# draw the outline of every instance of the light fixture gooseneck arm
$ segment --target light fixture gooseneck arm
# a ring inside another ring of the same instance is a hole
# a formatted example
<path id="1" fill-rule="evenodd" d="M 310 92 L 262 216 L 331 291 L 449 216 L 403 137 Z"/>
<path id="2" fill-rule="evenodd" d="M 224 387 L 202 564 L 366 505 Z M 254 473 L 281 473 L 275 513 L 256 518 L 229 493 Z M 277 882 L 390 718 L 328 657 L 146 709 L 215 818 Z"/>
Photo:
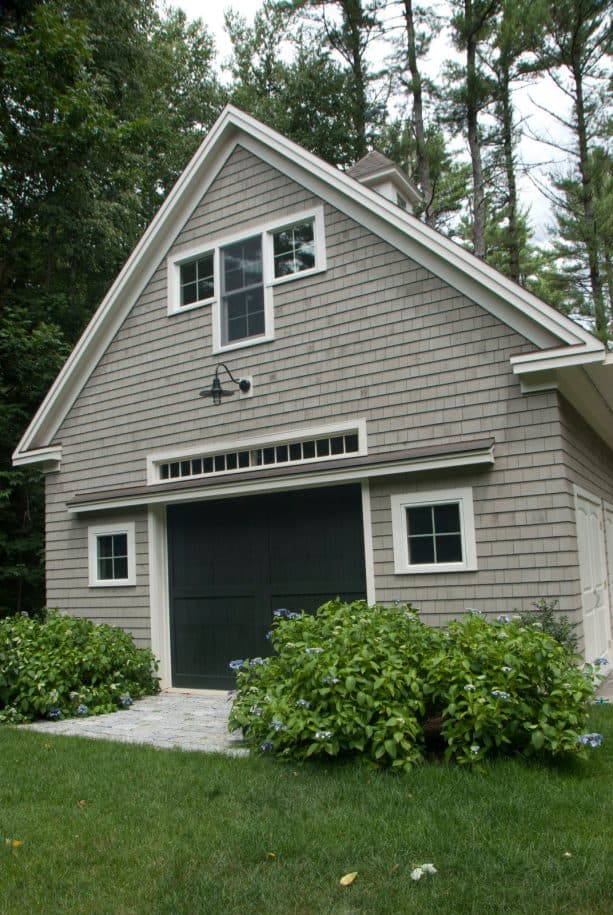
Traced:
<path id="1" fill-rule="evenodd" d="M 219 378 L 219 369 L 224 368 L 229 378 L 240 390 L 244 394 L 248 392 L 251 388 L 251 384 L 250 380 L 243 378 L 237 380 L 233 375 L 225 363 L 219 363 L 216 367 L 214 377 L 212 383 L 211 388 L 200 391 L 200 396 L 205 397 L 211 397 L 215 405 L 221 405 L 222 398 L 234 395 L 235 391 L 228 391 L 223 389 Z"/>

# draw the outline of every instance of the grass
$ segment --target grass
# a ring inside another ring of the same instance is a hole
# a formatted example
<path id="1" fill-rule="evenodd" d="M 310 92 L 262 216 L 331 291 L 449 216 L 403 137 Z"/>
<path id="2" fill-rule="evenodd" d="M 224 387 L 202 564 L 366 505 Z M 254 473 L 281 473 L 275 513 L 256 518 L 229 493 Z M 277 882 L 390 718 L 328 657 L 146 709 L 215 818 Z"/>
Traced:
<path id="1" fill-rule="evenodd" d="M 359 765 L 289 766 L 265 759 L 238 759 L 39 734 L 6 727 L 0 729 L 0 839 L 21 839 L 22 845 L 0 844 L 0 912 L 54 915 L 152 913 L 232 915 L 356 915 L 526 913 L 608 913 L 613 910 L 612 860 L 613 784 L 613 708 L 595 708 L 591 728 L 605 734 L 604 744 L 585 761 L 551 764 L 500 759 L 476 773 L 456 766 L 428 765 L 400 777 L 374 772 Z M 413 883 L 410 869 L 425 862 L 435 863 L 438 873 Z M 358 877 L 350 887 L 339 886 L 341 875 L 358 870 Z"/>

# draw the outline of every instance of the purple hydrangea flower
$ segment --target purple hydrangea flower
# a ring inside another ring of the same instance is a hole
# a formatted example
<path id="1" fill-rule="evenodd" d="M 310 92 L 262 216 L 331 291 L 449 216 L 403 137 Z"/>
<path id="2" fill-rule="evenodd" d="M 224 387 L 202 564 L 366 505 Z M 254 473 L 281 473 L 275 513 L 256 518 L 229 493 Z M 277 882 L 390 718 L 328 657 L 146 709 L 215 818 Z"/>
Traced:
<path id="1" fill-rule="evenodd" d="M 229 662 L 229 668 L 236 671 L 239 670 L 244 666 L 245 662 L 243 659 L 237 659 Z"/>
<path id="2" fill-rule="evenodd" d="M 603 739 L 603 735 L 598 733 L 591 733 L 578 736 L 578 742 L 585 746 L 589 746 L 595 748 L 601 746 Z"/>
<path id="3" fill-rule="evenodd" d="M 285 731 L 287 730 L 287 726 L 282 723 L 283 722 L 277 721 L 276 720 L 272 722 L 272 726 L 273 728 L 276 732 Z"/>
<path id="4" fill-rule="evenodd" d="M 491 691 L 493 696 L 502 700 L 505 701 L 509 700 L 510 694 L 504 691 L 495 689 Z"/>
<path id="5" fill-rule="evenodd" d="M 322 678 L 322 683 L 328 683 L 335 684 L 339 682 L 339 678 L 331 676 L 326 676 Z"/>
<path id="6" fill-rule="evenodd" d="M 88 706 L 84 704 L 80 704 L 76 709 L 76 713 L 81 716 L 84 716 L 88 714 Z"/>
<path id="7" fill-rule="evenodd" d="M 53 707 L 48 710 L 47 717 L 52 720 L 56 720 L 62 717 L 61 709 L 57 707 Z"/>
<path id="8" fill-rule="evenodd" d="M 133 700 L 129 694 L 125 694 L 121 696 L 119 700 L 121 704 L 124 708 L 128 708 L 133 704 Z"/>
<path id="9" fill-rule="evenodd" d="M 266 742 L 262 743 L 260 749 L 264 752 L 271 750 L 273 747 L 273 743 L 270 741 L 264 741 Z"/>
<path id="10" fill-rule="evenodd" d="M 310 708 L 310 703 L 306 700 L 302 699 L 298 699 L 295 704 L 299 707 L 305 708 L 306 709 Z"/>
<path id="11" fill-rule="evenodd" d="M 318 730 L 315 734 L 315 738 L 318 740 L 329 740 L 332 736 L 332 732 L 322 730 Z"/>

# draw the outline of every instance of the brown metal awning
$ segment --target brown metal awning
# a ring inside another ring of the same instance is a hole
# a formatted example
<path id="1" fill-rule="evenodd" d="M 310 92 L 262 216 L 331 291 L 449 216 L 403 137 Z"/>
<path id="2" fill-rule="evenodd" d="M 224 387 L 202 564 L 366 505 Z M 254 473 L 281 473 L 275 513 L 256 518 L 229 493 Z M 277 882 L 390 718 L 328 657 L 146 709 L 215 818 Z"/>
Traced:
<path id="1" fill-rule="evenodd" d="M 287 466 L 265 467 L 241 471 L 227 471 L 186 480 L 176 480 L 142 486 L 105 490 L 96 490 L 77 494 L 67 502 L 67 509 L 73 513 L 109 510 L 127 507 L 227 497 L 264 491 L 326 485 L 338 482 L 364 480 L 375 477 L 449 468 L 494 463 L 494 438 L 480 440 L 448 443 L 387 453 L 317 461 Z"/>

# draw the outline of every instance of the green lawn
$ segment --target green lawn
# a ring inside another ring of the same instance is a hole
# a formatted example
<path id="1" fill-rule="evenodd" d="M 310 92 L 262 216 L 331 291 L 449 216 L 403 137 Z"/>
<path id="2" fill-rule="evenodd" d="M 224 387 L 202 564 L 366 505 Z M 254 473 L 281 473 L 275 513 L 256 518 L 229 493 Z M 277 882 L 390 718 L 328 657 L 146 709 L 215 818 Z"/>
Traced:
<path id="1" fill-rule="evenodd" d="M 605 734 L 605 742 L 587 761 L 553 765 L 500 760 L 475 773 L 455 766 L 429 765 L 401 777 L 373 772 L 357 765 L 289 766 L 265 759 L 237 759 L 43 735 L 5 727 L 0 729 L 0 838 L 22 840 L 17 848 L 3 840 L 0 850 L 0 912 L 13 915 L 92 913 L 182 913 L 312 915 L 427 913 L 446 915 L 505 913 L 608 913 L 613 911 L 613 708 L 595 708 L 591 728 Z M 432 861 L 439 872 L 416 883 L 409 878 L 413 866 Z M 350 887 L 339 886 L 340 877 L 355 870 L 359 876 Z"/>

